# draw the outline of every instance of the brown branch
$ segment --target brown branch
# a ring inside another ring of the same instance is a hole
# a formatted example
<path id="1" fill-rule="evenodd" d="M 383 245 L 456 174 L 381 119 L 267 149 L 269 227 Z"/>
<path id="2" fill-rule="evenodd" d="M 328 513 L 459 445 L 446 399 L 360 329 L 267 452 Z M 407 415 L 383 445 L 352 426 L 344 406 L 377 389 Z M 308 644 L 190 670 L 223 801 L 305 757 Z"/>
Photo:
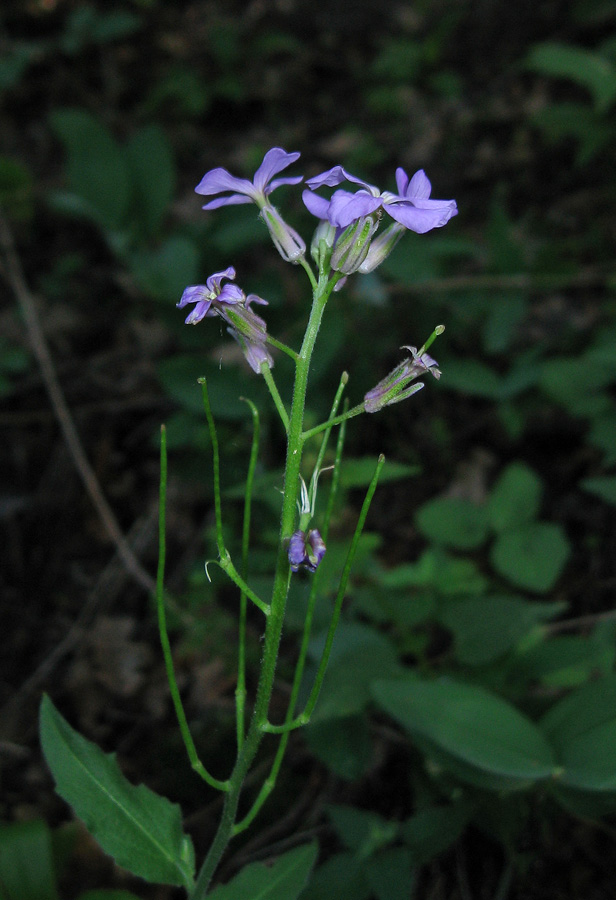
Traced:
<path id="1" fill-rule="evenodd" d="M 103 493 L 95 474 L 87 458 L 56 374 L 51 355 L 40 324 L 33 296 L 27 285 L 8 221 L 0 211 L 0 244 L 4 253 L 6 278 L 13 291 L 23 315 L 32 349 L 37 359 L 49 398 L 75 466 L 101 520 L 128 572 L 149 593 L 155 593 L 155 583 L 136 557 L 122 532 L 115 516 Z"/>

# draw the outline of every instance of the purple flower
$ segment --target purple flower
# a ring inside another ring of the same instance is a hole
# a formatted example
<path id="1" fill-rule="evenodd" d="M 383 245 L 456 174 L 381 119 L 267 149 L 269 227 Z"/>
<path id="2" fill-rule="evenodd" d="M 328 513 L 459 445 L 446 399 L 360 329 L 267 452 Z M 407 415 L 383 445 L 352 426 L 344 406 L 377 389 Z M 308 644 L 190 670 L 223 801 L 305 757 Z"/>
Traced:
<path id="1" fill-rule="evenodd" d="M 326 547 L 317 529 L 312 529 L 305 533 L 299 529 L 289 538 L 288 555 L 291 571 L 296 572 L 303 567 L 314 573 L 326 553 Z"/>
<path id="2" fill-rule="evenodd" d="M 197 193 L 208 196 L 230 192 L 228 196 L 222 196 L 208 202 L 203 208 L 207 210 L 224 206 L 254 202 L 261 208 L 267 203 L 267 198 L 272 191 L 284 184 L 298 184 L 303 176 L 288 178 L 280 178 L 272 181 L 272 177 L 300 158 L 300 152 L 288 153 L 281 148 L 275 147 L 268 151 L 256 172 L 253 181 L 233 176 L 224 168 L 215 168 L 207 173 L 195 189 Z"/>
<path id="3" fill-rule="evenodd" d="M 247 295 L 235 284 L 222 284 L 224 279 L 233 280 L 236 274 L 232 266 L 223 271 L 212 275 L 206 281 L 206 285 L 193 285 L 186 288 L 177 306 L 181 308 L 194 302 L 194 307 L 185 320 L 186 324 L 197 324 L 206 317 L 220 316 L 229 326 L 228 331 L 239 344 L 251 368 L 259 375 L 262 363 L 266 362 L 271 369 L 273 365 L 273 359 L 266 348 L 267 338 L 266 323 L 250 307 L 251 302 L 267 306 L 267 301 L 254 294 Z"/>
<path id="4" fill-rule="evenodd" d="M 434 228 L 443 226 L 452 217 L 457 214 L 456 200 L 430 200 L 431 185 L 424 171 L 419 169 L 410 180 L 403 168 L 396 169 L 396 181 L 398 193 L 384 192 L 349 173 L 342 166 L 336 166 L 306 182 L 310 189 L 303 192 L 303 200 L 310 212 L 338 227 L 346 227 L 354 221 L 382 209 L 404 228 L 419 233 L 424 233 Z M 362 186 L 355 194 L 342 189 L 335 191 L 330 200 L 311 192 L 323 186 L 335 186 L 344 181 L 349 181 Z"/>
<path id="5" fill-rule="evenodd" d="M 207 196 L 223 195 L 209 201 L 203 207 L 206 211 L 224 206 L 250 203 L 254 202 L 260 208 L 260 214 L 266 225 L 277 249 L 284 260 L 297 264 L 306 251 L 305 243 L 299 234 L 285 222 L 267 197 L 280 185 L 300 183 L 303 176 L 272 179 L 277 174 L 299 158 L 300 152 L 288 153 L 281 148 L 275 147 L 268 151 L 256 172 L 253 181 L 233 176 L 224 168 L 215 168 L 207 173 L 195 189 L 197 193 Z"/>
<path id="6" fill-rule="evenodd" d="M 441 373 L 437 366 L 437 362 L 426 352 L 419 353 L 416 347 L 407 346 L 403 347 L 411 352 L 411 357 L 406 359 L 399 365 L 385 378 L 364 396 L 364 407 L 366 412 L 371 413 L 377 412 L 386 406 L 402 401 L 423 388 L 423 382 L 412 384 L 415 379 L 429 372 L 436 378 L 440 378 Z"/>
<path id="7" fill-rule="evenodd" d="M 230 306 L 245 303 L 246 297 L 243 291 L 236 284 L 222 284 L 223 279 L 234 280 L 236 273 L 234 267 L 229 267 L 221 272 L 215 273 L 208 278 L 205 285 L 193 285 L 186 288 L 183 293 L 177 307 L 182 308 L 194 302 L 194 307 L 185 320 L 186 324 L 197 324 L 207 316 L 213 316 L 226 305 Z"/>

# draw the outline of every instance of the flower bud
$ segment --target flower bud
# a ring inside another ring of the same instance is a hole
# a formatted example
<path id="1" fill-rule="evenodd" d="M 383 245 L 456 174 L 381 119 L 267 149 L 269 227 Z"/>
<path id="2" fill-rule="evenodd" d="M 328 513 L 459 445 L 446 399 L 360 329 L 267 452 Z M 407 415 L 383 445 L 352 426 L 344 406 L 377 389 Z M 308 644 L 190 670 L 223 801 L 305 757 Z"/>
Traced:
<path id="1" fill-rule="evenodd" d="M 285 261 L 298 264 L 301 257 L 305 256 L 306 245 L 300 235 L 284 221 L 276 209 L 269 204 L 263 206 L 260 213 L 269 231 L 277 250 Z"/>
<path id="2" fill-rule="evenodd" d="M 412 355 L 395 368 L 392 372 L 365 395 L 364 400 L 364 410 L 369 413 L 376 413 L 386 406 L 402 401 L 423 388 L 423 382 L 411 383 L 429 371 L 436 379 L 440 378 L 440 371 L 437 367 L 437 362 L 425 352 L 420 354 L 415 347 L 406 347 Z"/>
<path id="3" fill-rule="evenodd" d="M 326 551 L 326 547 L 317 529 L 312 529 L 305 533 L 299 529 L 289 538 L 288 555 L 291 571 L 296 572 L 303 567 L 311 572 L 315 572 L 324 556 Z"/>
<path id="4" fill-rule="evenodd" d="M 390 226 L 371 243 L 366 257 L 357 270 L 362 274 L 368 274 L 378 267 L 390 254 L 406 230 L 402 225 L 395 223 Z"/>
<path id="5" fill-rule="evenodd" d="M 336 241 L 330 263 L 333 270 L 348 275 L 358 270 L 368 254 L 372 237 L 378 227 L 378 215 L 368 215 L 357 220 L 347 227 Z"/>

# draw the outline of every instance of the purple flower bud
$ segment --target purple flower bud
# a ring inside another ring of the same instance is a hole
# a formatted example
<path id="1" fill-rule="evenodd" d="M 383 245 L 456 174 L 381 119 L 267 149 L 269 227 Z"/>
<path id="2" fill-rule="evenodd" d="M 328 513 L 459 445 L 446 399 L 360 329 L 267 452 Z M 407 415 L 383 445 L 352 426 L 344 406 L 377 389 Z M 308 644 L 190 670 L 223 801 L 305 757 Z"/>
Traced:
<path id="1" fill-rule="evenodd" d="M 326 547 L 317 529 L 312 529 L 305 533 L 300 530 L 296 531 L 289 540 L 288 549 L 288 555 L 291 571 L 296 573 L 302 567 L 311 572 L 315 572 L 324 556 L 326 551 Z"/>
<path id="2" fill-rule="evenodd" d="M 269 204 L 265 204 L 261 209 L 261 216 L 267 226 L 275 246 L 283 259 L 294 264 L 299 264 L 300 259 L 305 255 L 306 245 L 300 235 L 284 221 L 277 210 Z"/>
<path id="3" fill-rule="evenodd" d="M 347 275 L 359 270 L 369 251 L 372 237 L 378 227 L 378 215 L 369 215 L 359 219 L 344 230 L 335 243 L 330 263 L 333 270 Z"/>
<path id="4" fill-rule="evenodd" d="M 378 267 L 390 254 L 406 230 L 401 224 L 394 223 L 371 242 L 366 258 L 359 267 L 358 270 L 361 274 L 368 274 Z"/>
<path id="5" fill-rule="evenodd" d="M 416 347 L 405 346 L 411 353 L 411 358 L 407 358 L 399 365 L 384 379 L 364 396 L 364 407 L 366 412 L 371 413 L 377 412 L 386 406 L 402 401 L 423 388 L 423 382 L 412 384 L 414 380 L 428 372 L 438 379 L 441 373 L 437 366 L 436 361 L 425 352 L 419 354 Z"/>

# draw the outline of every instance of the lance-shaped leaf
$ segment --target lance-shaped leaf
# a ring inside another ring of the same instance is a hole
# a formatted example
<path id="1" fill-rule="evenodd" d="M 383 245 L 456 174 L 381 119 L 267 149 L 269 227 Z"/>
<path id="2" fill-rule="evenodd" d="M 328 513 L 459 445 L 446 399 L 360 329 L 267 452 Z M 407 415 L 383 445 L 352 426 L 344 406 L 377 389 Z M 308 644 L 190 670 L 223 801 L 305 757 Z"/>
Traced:
<path id="1" fill-rule="evenodd" d="M 114 755 L 106 755 L 101 749 L 74 731 L 46 695 L 42 702 L 40 716 L 40 733 L 44 755 L 55 779 L 57 791 L 72 807 L 101 846 L 118 864 L 146 880 L 192 888 L 194 872 L 194 852 L 190 838 L 182 833 L 181 808 L 142 785 L 134 786 L 123 776 Z"/>

